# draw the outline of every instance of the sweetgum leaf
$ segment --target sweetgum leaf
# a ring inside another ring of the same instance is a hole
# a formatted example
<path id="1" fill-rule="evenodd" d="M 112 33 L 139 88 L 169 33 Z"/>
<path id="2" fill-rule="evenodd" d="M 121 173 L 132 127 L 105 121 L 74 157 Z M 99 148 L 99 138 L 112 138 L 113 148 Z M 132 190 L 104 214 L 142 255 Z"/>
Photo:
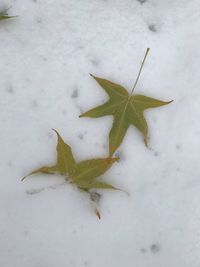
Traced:
<path id="1" fill-rule="evenodd" d="M 148 126 L 146 120 L 144 116 L 144 111 L 149 108 L 153 108 L 162 106 L 171 103 L 172 101 L 165 102 L 160 100 L 149 97 L 142 95 L 133 95 L 133 90 L 130 95 L 125 88 L 118 84 L 112 82 L 108 80 L 97 77 L 90 74 L 97 82 L 106 92 L 109 96 L 109 100 L 105 103 L 82 114 L 78 117 L 89 117 L 96 118 L 109 115 L 112 115 L 114 118 L 113 124 L 109 134 L 109 153 L 111 157 L 122 142 L 128 129 L 131 125 L 135 126 L 143 135 L 145 144 L 147 145 L 148 130 Z M 140 71 L 133 89 L 135 88 L 137 82 L 141 72 L 141 68 Z M 148 48 L 144 59 L 142 65 L 143 66 L 144 61 L 149 50 Z"/>
<path id="2" fill-rule="evenodd" d="M 27 176 L 34 174 L 40 173 L 53 174 L 59 174 L 64 175 L 66 179 L 68 179 L 71 183 L 75 184 L 78 188 L 88 192 L 93 188 L 102 189 L 111 189 L 120 190 L 107 183 L 97 180 L 97 178 L 105 173 L 119 158 L 101 158 L 86 160 L 76 163 L 72 153 L 71 147 L 65 143 L 59 134 L 55 129 L 54 131 L 56 132 L 58 141 L 57 144 L 57 161 L 55 165 L 42 167 L 33 171 L 28 175 L 22 178 L 23 181 Z"/>

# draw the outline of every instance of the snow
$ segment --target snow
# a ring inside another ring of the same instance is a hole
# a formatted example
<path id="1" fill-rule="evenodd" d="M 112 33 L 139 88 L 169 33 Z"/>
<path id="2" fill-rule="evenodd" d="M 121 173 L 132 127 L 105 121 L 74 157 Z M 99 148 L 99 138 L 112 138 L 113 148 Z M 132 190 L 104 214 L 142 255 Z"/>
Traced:
<path id="1" fill-rule="evenodd" d="M 0 119 L 1 123 L 0 142 L 1 149 L 0 158 L 1 181 L 0 186 L 0 267 L 99 267 L 103 266 L 116 267 L 124 266 L 129 267 L 200 267 L 200 167 L 199 163 L 200 131 L 200 98 L 199 83 L 200 52 L 199 47 L 200 9 L 199 0 L 190 1 L 186 0 L 65 0 L 54 1 L 46 0 L 9 0 L 1 2 L 0 7 L 10 7 L 9 15 L 19 15 L 16 19 L 0 22 Z M 123 143 L 118 150 L 121 160 L 101 178 L 128 192 L 99 191 L 102 195 L 99 205 L 102 217 L 99 221 L 94 213 L 88 196 L 70 185 L 63 185 L 62 177 L 38 175 L 29 178 L 22 183 L 19 179 L 37 167 L 55 162 L 56 137 L 51 129 L 55 128 L 60 132 L 66 142 L 72 146 L 75 159 L 80 160 L 96 157 L 106 157 L 108 153 L 108 134 L 113 121 L 111 117 L 95 119 L 79 118 L 80 113 L 107 100 L 107 95 L 88 74 L 91 73 L 123 85 L 131 91 L 135 79 L 147 46 L 151 49 L 135 92 L 168 101 L 174 99 L 173 103 L 165 107 L 149 110 L 145 114 L 149 124 L 150 150 L 145 147 L 140 133 L 134 128 L 130 128 Z"/>

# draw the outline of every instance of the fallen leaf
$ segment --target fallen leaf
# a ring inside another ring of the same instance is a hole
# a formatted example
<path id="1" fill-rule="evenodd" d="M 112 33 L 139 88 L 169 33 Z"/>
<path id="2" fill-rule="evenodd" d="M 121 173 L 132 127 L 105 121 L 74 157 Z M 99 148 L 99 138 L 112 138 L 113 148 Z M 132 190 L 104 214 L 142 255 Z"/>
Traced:
<path id="1" fill-rule="evenodd" d="M 57 160 L 55 165 L 51 166 L 45 166 L 40 168 L 33 171 L 29 174 L 22 178 L 23 181 L 27 176 L 39 173 L 52 174 L 59 174 L 64 176 L 66 180 L 67 180 L 71 183 L 75 184 L 79 189 L 89 192 L 92 188 L 103 189 L 112 189 L 119 190 L 108 183 L 97 180 L 98 177 L 102 175 L 111 167 L 113 163 L 120 159 L 116 157 L 114 158 L 108 157 L 110 158 L 100 158 L 82 161 L 77 163 L 74 158 L 72 152 L 71 147 L 65 143 L 59 134 L 55 129 L 54 131 L 56 132 L 58 141 L 57 142 Z M 95 211 L 95 212 L 99 218 L 101 216 Z"/>
<path id="2" fill-rule="evenodd" d="M 9 18 L 13 18 L 16 16 L 9 16 L 7 12 L 8 10 L 7 8 L 6 10 L 0 11 L 0 20 L 11 19 Z"/>
<path id="3" fill-rule="evenodd" d="M 144 116 L 144 112 L 146 109 L 158 107 L 171 103 L 174 100 L 166 102 L 156 99 L 142 95 L 132 95 L 137 83 L 149 49 L 148 48 L 146 53 L 135 83 L 133 88 L 131 94 L 122 86 L 118 84 L 112 82 L 108 80 L 96 77 L 90 74 L 104 90 L 105 90 L 109 97 L 109 100 L 105 103 L 82 114 L 78 117 L 91 117 L 96 118 L 104 116 L 111 115 L 114 117 L 113 125 L 109 134 L 109 153 L 111 157 L 122 142 L 129 127 L 131 125 L 135 126 L 143 135 L 145 144 L 147 145 L 148 130 L 148 126 L 146 120 Z"/>

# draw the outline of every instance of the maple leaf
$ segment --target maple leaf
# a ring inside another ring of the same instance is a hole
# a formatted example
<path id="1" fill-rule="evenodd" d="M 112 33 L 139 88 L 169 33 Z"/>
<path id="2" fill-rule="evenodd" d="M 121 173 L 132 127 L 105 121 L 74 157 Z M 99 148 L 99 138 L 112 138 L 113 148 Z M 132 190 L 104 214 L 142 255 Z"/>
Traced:
<path id="1" fill-rule="evenodd" d="M 89 191 L 89 190 L 94 188 L 103 189 L 118 189 L 107 183 L 99 181 L 95 179 L 100 176 L 106 172 L 110 168 L 114 162 L 120 159 L 116 157 L 114 158 L 98 158 L 94 159 L 86 160 L 76 163 L 72 153 L 71 147 L 65 143 L 59 134 L 55 129 L 54 131 L 56 132 L 58 140 L 57 143 L 57 161 L 55 165 L 51 166 L 45 166 L 40 168 L 33 171 L 29 174 L 22 178 L 23 181 L 27 176 L 38 173 L 55 174 L 57 173 L 61 175 L 65 176 L 66 180 L 68 180 L 79 188 L 85 191 Z"/>
<path id="2" fill-rule="evenodd" d="M 11 19 L 9 18 L 13 18 L 16 16 L 9 16 L 7 12 L 8 10 L 7 8 L 6 10 L 0 11 L 0 20 Z"/>
<path id="3" fill-rule="evenodd" d="M 122 86 L 118 84 L 112 82 L 108 80 L 96 77 L 90 74 L 104 90 L 105 90 L 109 97 L 109 100 L 105 103 L 82 114 L 78 117 L 91 117 L 96 118 L 104 116 L 110 115 L 114 116 L 113 124 L 109 134 L 109 151 L 111 157 L 122 142 L 129 127 L 131 125 L 135 126 L 143 135 L 145 144 L 147 147 L 148 127 L 146 120 L 144 116 L 144 112 L 146 109 L 158 107 L 171 103 L 174 100 L 166 102 L 156 99 L 142 95 L 133 95 L 133 92 L 136 86 L 142 69 L 147 55 L 150 49 L 148 48 L 142 63 L 136 80 L 133 88 L 131 94 Z"/>

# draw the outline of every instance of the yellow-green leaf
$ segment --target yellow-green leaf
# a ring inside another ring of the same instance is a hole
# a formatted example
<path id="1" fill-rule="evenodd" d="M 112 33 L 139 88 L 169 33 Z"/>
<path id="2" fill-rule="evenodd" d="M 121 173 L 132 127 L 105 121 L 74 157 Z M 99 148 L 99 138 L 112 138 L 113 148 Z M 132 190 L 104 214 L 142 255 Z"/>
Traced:
<path id="1" fill-rule="evenodd" d="M 105 103 L 90 110 L 79 116 L 82 117 L 89 117 L 96 118 L 109 115 L 112 115 L 114 118 L 113 124 L 109 136 L 109 153 L 111 157 L 122 142 L 128 129 L 131 125 L 135 126 L 143 135 L 145 144 L 147 145 L 148 130 L 148 126 L 146 120 L 144 116 L 144 112 L 146 109 L 158 107 L 171 103 L 173 101 L 168 101 L 166 102 L 156 99 L 142 95 L 134 95 L 133 92 L 141 72 L 141 68 L 133 89 L 130 95 L 125 88 L 118 84 L 112 82 L 108 80 L 93 76 L 92 76 L 102 88 L 106 91 L 109 96 L 109 100 Z M 142 65 L 143 66 L 145 58 L 149 50 L 148 48 L 144 59 Z"/>
<path id="2" fill-rule="evenodd" d="M 111 167 L 113 163 L 117 161 L 120 158 L 110 158 L 112 157 L 104 158 L 99 158 L 87 160 L 82 161 L 77 163 L 73 156 L 72 151 L 70 146 L 64 142 L 62 138 L 56 130 L 54 130 L 57 135 L 57 160 L 54 166 L 47 166 L 39 168 L 33 171 L 28 175 L 22 178 L 23 181 L 27 176 L 39 173 L 52 174 L 60 174 L 65 176 L 65 179 L 69 179 L 69 181 L 78 187 L 78 188 L 91 194 L 90 190 L 94 188 L 99 189 L 111 189 L 120 190 L 105 182 L 97 180 L 98 177 L 102 175 Z M 94 212 L 100 220 L 100 213 L 96 207 L 95 207 Z M 94 204 L 94 202 L 96 201 L 92 200 Z"/>
<path id="3" fill-rule="evenodd" d="M 8 9 L 7 9 L 3 11 L 0 11 L 0 20 L 4 20 L 16 17 L 14 16 L 9 16 L 7 13 Z"/>
<path id="4" fill-rule="evenodd" d="M 102 182 L 95 179 L 104 174 L 112 165 L 115 162 L 120 158 L 95 158 L 97 159 L 86 160 L 76 163 L 72 153 L 71 148 L 68 144 L 65 143 L 59 134 L 55 129 L 54 131 L 56 132 L 58 141 L 57 144 L 57 161 L 55 165 L 42 167 L 31 172 L 29 175 L 40 173 L 51 174 L 59 174 L 64 175 L 66 179 L 68 179 L 79 188 L 88 191 L 93 188 L 108 189 L 118 189 L 113 186 L 104 182 Z M 24 180 L 28 175 L 24 177 L 21 179 Z"/>

